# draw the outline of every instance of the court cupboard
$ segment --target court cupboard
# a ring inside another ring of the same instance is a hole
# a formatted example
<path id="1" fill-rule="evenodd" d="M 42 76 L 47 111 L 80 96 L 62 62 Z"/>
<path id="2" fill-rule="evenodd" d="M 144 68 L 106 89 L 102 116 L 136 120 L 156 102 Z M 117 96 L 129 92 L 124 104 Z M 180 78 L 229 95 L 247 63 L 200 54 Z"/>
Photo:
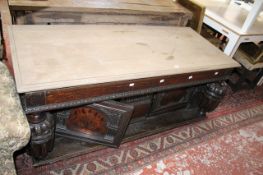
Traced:
<path id="1" fill-rule="evenodd" d="M 34 1 L 24 1 L 10 0 L 9 4 L 12 12 L 14 24 L 28 24 L 26 25 L 13 25 L 9 27 L 10 42 L 16 87 L 18 92 L 31 129 L 31 139 L 29 147 L 31 155 L 38 160 L 50 158 L 51 154 L 59 158 L 55 153 L 58 139 L 65 138 L 76 140 L 90 144 L 88 148 L 92 149 L 98 145 L 104 145 L 117 148 L 122 142 L 136 139 L 160 132 L 186 123 L 204 118 L 206 114 L 216 108 L 225 94 L 226 86 L 224 80 L 228 79 L 232 69 L 240 66 L 237 62 L 226 56 L 192 29 L 187 26 L 192 17 L 192 13 L 182 6 L 171 1 L 130 1 L 126 0 L 118 1 L 84 1 L 68 0 L 63 3 L 54 0 Z"/>

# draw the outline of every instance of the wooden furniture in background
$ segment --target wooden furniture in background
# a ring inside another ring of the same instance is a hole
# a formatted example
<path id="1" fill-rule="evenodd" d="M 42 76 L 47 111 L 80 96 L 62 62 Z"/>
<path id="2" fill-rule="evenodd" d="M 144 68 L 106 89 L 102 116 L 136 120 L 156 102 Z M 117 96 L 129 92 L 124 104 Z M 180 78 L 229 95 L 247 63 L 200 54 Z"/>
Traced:
<path id="1" fill-rule="evenodd" d="M 41 1 L 19 0 L 9 0 L 9 4 L 13 19 L 14 24 L 145 24 L 164 25 L 185 26 L 188 20 L 192 16 L 191 12 L 180 5 L 169 0 L 139 0 L 135 1 L 131 0 L 116 1 L 112 0 L 104 1 L 106 0 L 78 0 L 80 1 L 72 0 L 51 0 Z"/>
<path id="2" fill-rule="evenodd" d="M 260 63 L 263 63 L 263 45 L 262 43 L 258 45 L 254 43 L 250 42 L 252 43 L 245 43 L 241 45 L 240 44 L 239 51 L 241 51 L 243 55 L 244 54 L 247 59 L 246 60 L 253 65 L 256 65 Z M 236 59 L 238 59 L 237 57 Z"/>
<path id="3" fill-rule="evenodd" d="M 233 73 L 232 77 L 229 82 L 229 84 L 234 91 L 236 91 L 244 89 L 253 89 L 257 86 L 261 86 L 263 83 L 263 69 L 262 48 L 261 48 L 253 43 L 243 43 L 239 49 L 237 51 L 234 56 L 235 61 L 236 60 L 243 65 L 242 67 L 234 70 Z"/>
<path id="4" fill-rule="evenodd" d="M 247 73 L 257 77 L 255 80 L 258 80 L 258 83 L 253 81 L 253 85 L 251 87 L 255 87 L 254 85 L 261 85 L 263 81 L 263 76 L 258 78 L 258 76 L 262 74 L 257 72 L 262 72 L 263 67 L 260 63 L 256 65 L 249 65 L 248 61 L 244 57 L 238 53 L 236 53 L 239 47 L 243 43 L 247 43 L 251 42 L 258 43 L 263 41 L 263 16 L 259 14 L 262 9 L 263 1 L 261 0 L 255 0 L 251 10 L 249 11 L 241 7 L 234 3 L 230 3 L 229 1 L 204 0 L 200 0 L 200 3 L 203 3 L 206 7 L 205 15 L 204 19 L 204 23 L 219 33 L 226 37 L 228 41 L 224 47 L 222 47 L 225 54 L 235 58 L 238 61 L 245 67 L 250 67 L 250 71 L 252 66 L 254 69 L 256 68 L 260 70 L 255 70 L 255 73 L 247 71 L 239 71 L 239 78 L 242 79 L 247 76 Z M 231 87 L 240 86 L 238 84 Z M 244 77 L 242 77 L 242 73 L 244 73 Z"/>
<path id="5" fill-rule="evenodd" d="M 188 9 L 193 13 L 193 16 L 189 21 L 188 27 L 189 26 L 195 30 L 199 33 L 200 33 L 202 28 L 204 16 L 205 16 L 205 6 L 198 2 L 198 0 L 179 0 L 175 1 L 177 2 L 183 6 Z"/>
<path id="6" fill-rule="evenodd" d="M 224 53 L 232 57 L 235 53 L 241 43 L 249 42 L 253 42 L 258 43 L 263 40 L 263 22 L 261 16 L 256 17 L 254 23 L 251 27 L 246 30 L 242 29 L 244 23 L 246 23 L 246 20 L 250 13 L 246 10 L 242 8 L 235 4 L 229 4 L 229 2 L 222 1 L 208 0 L 199 0 L 206 8 L 204 20 L 204 23 L 211 27 L 228 38 L 229 40 L 225 49 L 224 48 Z M 257 0 L 256 3 L 262 0 Z M 260 4 L 255 4 L 256 7 Z"/>

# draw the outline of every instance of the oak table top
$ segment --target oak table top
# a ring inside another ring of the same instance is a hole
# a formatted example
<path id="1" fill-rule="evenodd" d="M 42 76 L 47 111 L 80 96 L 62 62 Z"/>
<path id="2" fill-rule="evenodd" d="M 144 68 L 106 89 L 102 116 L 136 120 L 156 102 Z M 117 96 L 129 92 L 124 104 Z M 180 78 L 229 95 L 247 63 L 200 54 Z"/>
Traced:
<path id="1" fill-rule="evenodd" d="M 89 85 L 110 82 L 154 77 L 187 73 L 231 68 L 235 67 L 239 67 L 239 64 L 216 48 L 190 28 L 180 27 L 157 26 L 121 25 L 61 25 L 57 26 L 53 25 L 48 26 L 30 25 L 16 25 L 10 27 L 10 38 L 11 42 L 12 58 L 15 74 L 15 78 L 18 92 L 20 93 L 85 85 Z"/>

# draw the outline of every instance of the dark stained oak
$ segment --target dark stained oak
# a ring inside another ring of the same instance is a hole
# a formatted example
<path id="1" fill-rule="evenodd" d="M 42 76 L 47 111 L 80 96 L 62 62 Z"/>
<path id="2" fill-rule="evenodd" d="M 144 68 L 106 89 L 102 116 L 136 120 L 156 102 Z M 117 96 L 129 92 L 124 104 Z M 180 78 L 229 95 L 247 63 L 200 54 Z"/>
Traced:
<path id="1" fill-rule="evenodd" d="M 190 73 L 178 75 L 165 76 L 148 78 L 134 80 L 124 81 L 105 83 L 93 85 L 81 86 L 51 90 L 41 91 L 26 93 L 22 95 L 22 102 L 25 109 L 29 114 L 28 109 L 37 107 L 50 105 L 49 106 L 61 104 L 66 104 L 70 102 L 74 102 L 82 100 L 100 101 L 100 96 L 102 102 L 104 98 L 108 100 L 112 99 L 116 99 L 118 97 L 123 97 L 133 96 L 141 94 L 148 94 L 154 92 L 162 91 L 166 89 L 173 89 L 177 86 L 183 85 L 188 86 L 192 84 L 198 84 L 213 81 L 216 79 L 226 79 L 232 69 L 224 69 L 220 70 L 217 70 L 201 72 Z M 59 106 L 54 108 L 55 109 L 64 108 Z M 84 102 L 86 104 L 90 102 Z M 132 93 L 132 95 L 129 94 Z"/>
<path id="2" fill-rule="evenodd" d="M 66 127 L 71 130 L 78 131 L 85 133 L 97 132 L 101 134 L 105 134 L 107 131 L 106 122 L 101 113 L 94 109 L 89 107 L 81 107 L 70 110 L 70 114 L 68 119 L 66 122 Z"/>
<path id="3" fill-rule="evenodd" d="M 115 82 L 87 86 L 72 88 L 68 88 L 57 90 L 53 90 L 47 91 L 46 96 L 46 104 L 59 103 L 73 100 L 77 100 L 110 94 L 115 93 L 119 93 L 123 92 L 139 90 L 144 89 L 155 87 L 161 87 L 175 84 L 186 83 L 210 79 L 226 75 L 227 71 L 223 70 L 217 70 L 213 71 L 201 72 L 184 74 L 180 75 L 176 75 L 161 77 L 148 78 L 144 79 Z M 134 86 L 129 86 L 134 82 Z M 160 83 L 161 80 L 164 80 L 164 82 Z M 217 76 L 214 72 L 218 72 Z"/>

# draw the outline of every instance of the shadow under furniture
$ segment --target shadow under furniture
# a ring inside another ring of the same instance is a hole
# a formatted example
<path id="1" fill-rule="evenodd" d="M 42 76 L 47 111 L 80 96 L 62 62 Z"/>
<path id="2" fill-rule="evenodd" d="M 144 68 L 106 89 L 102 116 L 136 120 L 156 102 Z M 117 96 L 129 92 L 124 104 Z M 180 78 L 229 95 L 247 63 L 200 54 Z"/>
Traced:
<path id="1" fill-rule="evenodd" d="M 263 50 L 262 43 L 257 45 L 257 44 L 251 42 L 251 43 L 242 43 L 234 56 L 234 59 L 241 63 L 243 66 L 240 68 L 234 69 L 233 73 L 228 83 L 234 91 L 237 91 L 243 89 L 253 89 L 258 86 L 261 86 L 263 83 Z"/>

